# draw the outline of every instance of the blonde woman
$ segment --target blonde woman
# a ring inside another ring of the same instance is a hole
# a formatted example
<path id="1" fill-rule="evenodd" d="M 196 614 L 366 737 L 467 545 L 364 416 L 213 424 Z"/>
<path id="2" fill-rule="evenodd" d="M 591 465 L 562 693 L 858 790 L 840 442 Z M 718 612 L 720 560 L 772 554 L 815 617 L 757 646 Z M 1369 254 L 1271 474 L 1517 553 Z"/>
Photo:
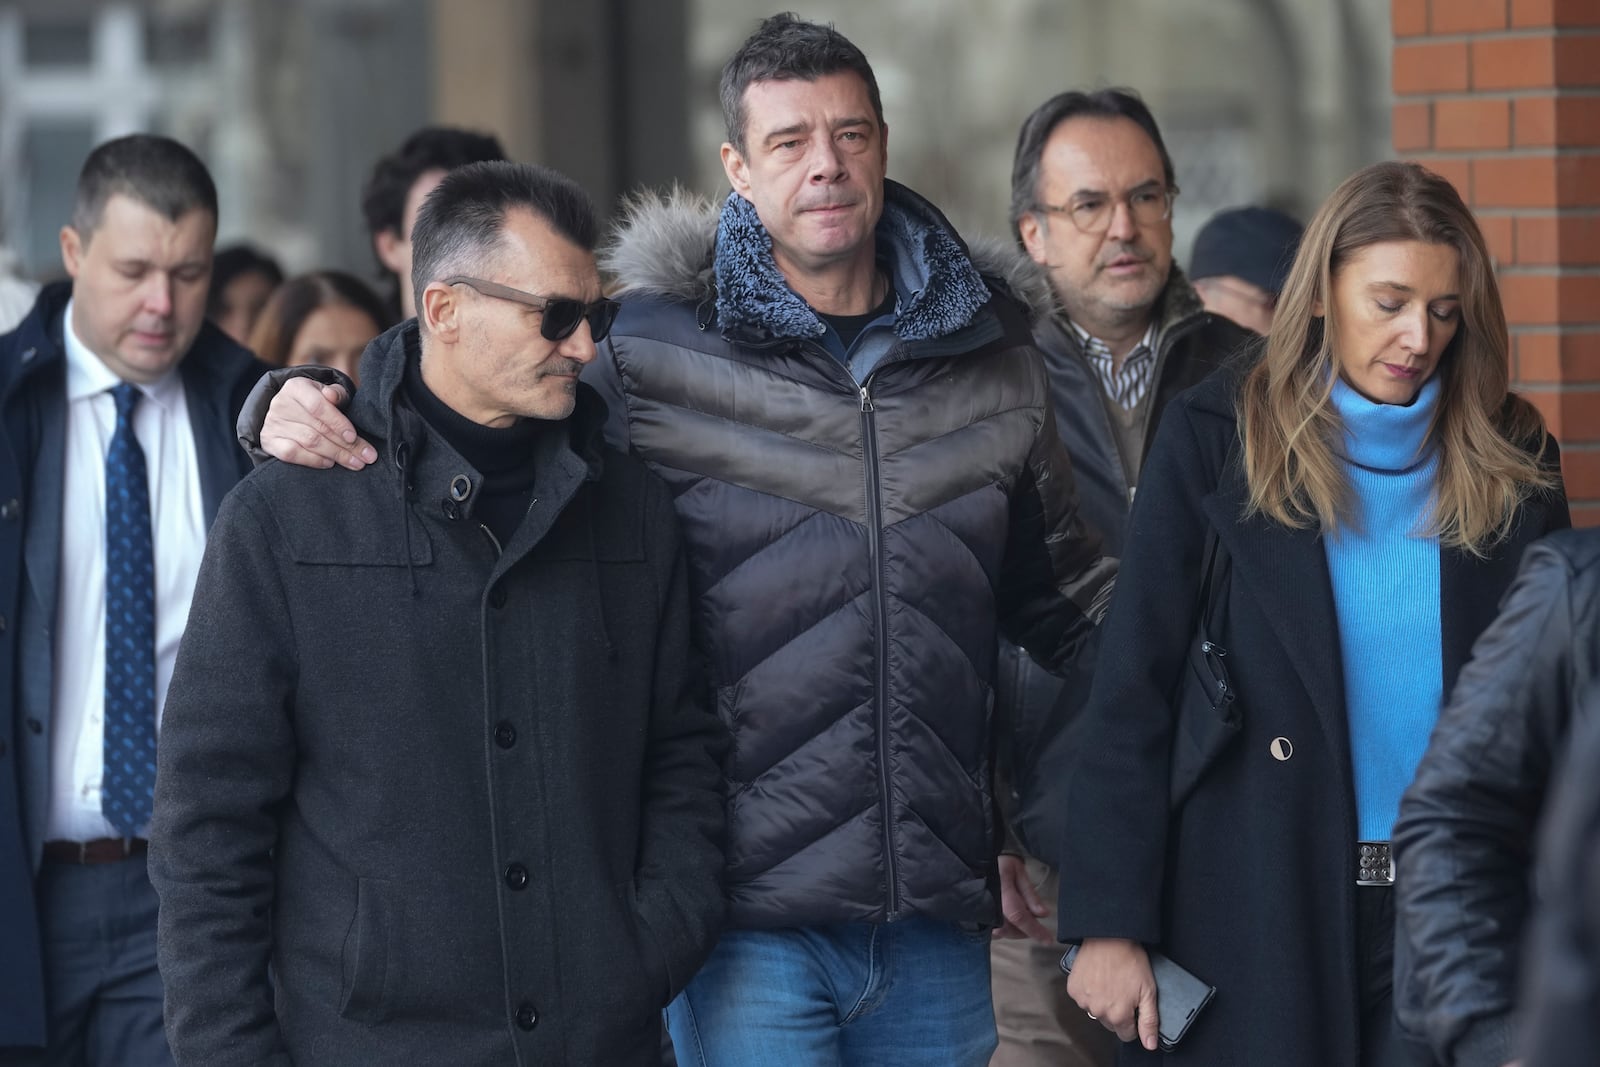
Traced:
<path id="1" fill-rule="evenodd" d="M 1393 890 L 1387 843 L 1400 798 L 1429 738 L 1440 704 L 1533 539 L 1569 523 L 1554 444 L 1533 407 L 1508 392 L 1506 324 L 1484 239 L 1450 184 L 1415 164 L 1382 163 L 1355 173 L 1330 197 L 1308 228 L 1281 299 L 1272 332 L 1251 360 L 1218 373 L 1169 407 L 1145 465 L 1099 668 L 1064 799 L 1072 818 L 1062 864 L 1060 934 L 1083 942 L 1067 986 L 1070 996 L 1123 1038 L 1125 1063 L 1387 1067 L 1431 1062 L 1425 1048 L 1395 1027 L 1392 1000 Z M 1191 649 L 1200 628 L 1222 650 L 1237 722 L 1181 797 L 1172 791 L 1172 766 L 1219 726 L 1177 716 Z M 1218 990 L 1164 1062 L 1157 1043 L 1161 1011 L 1147 954 L 1156 949 Z M 1215 543 L 1215 602 L 1202 618 L 1199 590 Z"/>

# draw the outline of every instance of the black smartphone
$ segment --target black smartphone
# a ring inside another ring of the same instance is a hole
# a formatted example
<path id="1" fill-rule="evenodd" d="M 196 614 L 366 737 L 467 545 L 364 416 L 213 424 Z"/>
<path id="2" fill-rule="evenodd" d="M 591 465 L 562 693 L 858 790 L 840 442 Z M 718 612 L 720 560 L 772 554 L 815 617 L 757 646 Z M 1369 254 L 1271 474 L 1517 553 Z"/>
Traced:
<path id="1" fill-rule="evenodd" d="M 1158 998 L 1160 1046 L 1165 1050 L 1172 1051 L 1186 1033 L 1200 1012 L 1212 999 L 1217 990 L 1158 952 L 1147 950 Z M 1060 967 L 1064 974 L 1070 974 L 1079 948 L 1073 944 L 1060 960 Z"/>

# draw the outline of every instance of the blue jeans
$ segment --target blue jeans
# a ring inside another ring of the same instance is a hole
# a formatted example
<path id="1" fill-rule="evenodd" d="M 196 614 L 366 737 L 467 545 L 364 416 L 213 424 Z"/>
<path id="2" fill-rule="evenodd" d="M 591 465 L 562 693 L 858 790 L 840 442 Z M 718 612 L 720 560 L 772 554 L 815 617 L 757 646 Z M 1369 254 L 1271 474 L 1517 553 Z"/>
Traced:
<path id="1" fill-rule="evenodd" d="M 990 988 L 988 932 L 918 917 L 890 924 L 859 923 L 780 930 L 733 930 L 725 932 L 706 964 L 668 1009 L 668 1025 L 680 1067 L 985 1067 L 997 1043 Z"/>

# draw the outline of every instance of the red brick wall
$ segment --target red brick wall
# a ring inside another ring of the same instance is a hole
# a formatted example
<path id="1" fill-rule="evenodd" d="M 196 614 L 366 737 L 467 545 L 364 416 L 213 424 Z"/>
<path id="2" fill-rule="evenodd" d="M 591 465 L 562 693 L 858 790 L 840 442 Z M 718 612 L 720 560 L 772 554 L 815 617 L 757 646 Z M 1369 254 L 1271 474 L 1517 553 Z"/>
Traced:
<path id="1" fill-rule="evenodd" d="M 1393 0 L 1393 141 L 1396 154 L 1422 162 L 1451 179 L 1477 214 L 1497 263 L 1512 337 L 1512 375 L 1518 389 L 1539 406 L 1562 443 L 1567 489 L 1578 524 L 1600 524 L 1600 0 Z"/>

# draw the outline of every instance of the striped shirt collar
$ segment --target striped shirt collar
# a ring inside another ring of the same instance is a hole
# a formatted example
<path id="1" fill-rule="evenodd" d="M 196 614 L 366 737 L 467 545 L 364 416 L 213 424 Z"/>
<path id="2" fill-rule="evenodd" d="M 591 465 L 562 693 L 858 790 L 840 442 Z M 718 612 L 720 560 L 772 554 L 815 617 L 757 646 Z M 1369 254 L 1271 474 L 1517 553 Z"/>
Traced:
<path id="1" fill-rule="evenodd" d="M 1156 361 L 1157 328 L 1154 322 L 1149 326 L 1143 338 L 1127 356 L 1119 370 L 1107 344 L 1090 334 L 1075 322 L 1068 321 L 1082 343 L 1084 351 L 1107 396 L 1125 410 L 1137 407 L 1147 394 L 1152 379 Z"/>

